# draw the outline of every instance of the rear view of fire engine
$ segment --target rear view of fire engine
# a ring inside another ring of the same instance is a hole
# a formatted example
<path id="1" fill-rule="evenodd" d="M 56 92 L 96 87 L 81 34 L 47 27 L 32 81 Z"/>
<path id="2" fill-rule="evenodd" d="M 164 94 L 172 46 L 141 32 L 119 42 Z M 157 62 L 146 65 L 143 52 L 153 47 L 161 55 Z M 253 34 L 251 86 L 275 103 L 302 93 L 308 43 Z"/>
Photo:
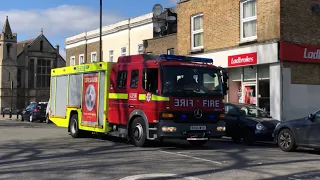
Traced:
<path id="1" fill-rule="evenodd" d="M 139 55 L 123 56 L 119 58 L 117 63 L 105 62 L 92 63 L 53 69 L 51 73 L 50 108 L 50 120 L 58 126 L 67 128 L 71 136 L 75 138 L 94 132 L 127 138 L 136 146 L 140 147 L 146 145 L 148 141 L 168 139 L 184 139 L 195 145 L 205 144 L 212 137 L 223 136 L 225 132 L 225 124 L 221 119 L 224 114 L 224 107 L 223 100 L 227 90 L 228 75 L 224 69 L 212 65 L 213 59 L 168 55 L 153 55 L 143 54 Z"/>

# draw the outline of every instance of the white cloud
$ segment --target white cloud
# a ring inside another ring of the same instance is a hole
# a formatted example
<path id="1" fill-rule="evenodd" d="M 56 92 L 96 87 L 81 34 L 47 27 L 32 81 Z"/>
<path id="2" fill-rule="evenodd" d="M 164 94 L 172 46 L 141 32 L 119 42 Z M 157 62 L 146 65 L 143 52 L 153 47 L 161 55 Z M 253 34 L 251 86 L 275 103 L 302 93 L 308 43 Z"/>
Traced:
<path id="1" fill-rule="evenodd" d="M 54 8 L 44 9 L 16 10 L 16 9 L 5 11 L 0 11 L 0 23 L 3 24 L 6 16 L 9 16 L 9 21 L 13 32 L 18 33 L 19 38 L 19 33 L 23 33 L 27 35 L 32 37 L 36 36 L 40 33 L 40 29 L 43 28 L 46 36 L 62 38 L 65 38 L 82 32 L 99 28 L 99 9 L 90 8 L 90 7 L 71 5 L 62 5 Z M 118 21 L 123 18 L 118 13 L 104 12 L 103 15 L 103 25 L 111 24 Z"/>

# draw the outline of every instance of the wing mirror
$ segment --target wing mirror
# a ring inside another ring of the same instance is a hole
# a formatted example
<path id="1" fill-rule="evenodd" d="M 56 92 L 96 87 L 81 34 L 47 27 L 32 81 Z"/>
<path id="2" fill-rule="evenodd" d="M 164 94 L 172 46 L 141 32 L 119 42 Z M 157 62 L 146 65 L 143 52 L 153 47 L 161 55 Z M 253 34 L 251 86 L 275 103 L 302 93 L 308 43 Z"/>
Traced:
<path id="1" fill-rule="evenodd" d="M 309 114 L 308 117 L 309 120 L 313 121 L 314 119 L 314 114 Z"/>

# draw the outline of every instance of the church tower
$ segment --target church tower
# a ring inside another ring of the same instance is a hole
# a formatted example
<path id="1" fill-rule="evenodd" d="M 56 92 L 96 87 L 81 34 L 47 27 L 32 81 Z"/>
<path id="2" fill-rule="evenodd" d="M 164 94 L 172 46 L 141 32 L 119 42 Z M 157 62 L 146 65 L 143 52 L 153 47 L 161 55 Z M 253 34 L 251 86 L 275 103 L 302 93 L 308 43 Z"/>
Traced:
<path id="1" fill-rule="evenodd" d="M 11 108 L 11 104 L 14 110 L 16 109 L 17 93 L 17 88 L 16 90 L 17 84 L 17 34 L 12 32 L 9 22 L 8 17 L 7 15 L 0 37 L 0 109 L 2 113 L 3 108 Z"/>

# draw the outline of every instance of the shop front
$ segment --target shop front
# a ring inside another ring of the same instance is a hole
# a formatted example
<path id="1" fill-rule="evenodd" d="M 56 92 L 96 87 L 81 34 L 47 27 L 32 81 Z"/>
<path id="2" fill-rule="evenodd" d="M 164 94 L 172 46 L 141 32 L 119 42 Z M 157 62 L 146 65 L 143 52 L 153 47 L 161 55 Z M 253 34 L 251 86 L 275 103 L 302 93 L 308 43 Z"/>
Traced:
<path id="1" fill-rule="evenodd" d="M 280 118 L 280 114 L 279 109 L 271 107 L 278 107 L 277 103 L 281 102 L 273 97 L 278 97 L 280 92 L 279 89 L 273 89 L 277 88 L 280 80 L 278 76 L 271 76 L 274 70 L 273 66 L 277 65 L 279 64 L 278 57 L 278 42 L 272 42 L 274 43 L 257 44 L 249 46 L 231 49 L 212 53 L 197 55 L 199 57 L 203 57 L 212 58 L 214 62 L 214 65 L 223 67 L 228 69 L 229 75 L 229 89 L 228 94 L 226 97 L 226 102 L 251 104 L 267 110 L 276 118 Z M 276 86 L 272 84 L 277 84 Z"/>
<path id="2" fill-rule="evenodd" d="M 280 42 L 279 51 L 279 57 L 281 64 L 281 71 L 280 71 L 282 83 L 281 82 L 282 88 L 281 87 L 282 94 L 281 98 L 282 104 L 282 120 L 288 120 L 303 117 L 305 117 L 309 114 L 319 109 L 320 109 L 320 46 L 312 45 L 299 44 L 295 44 L 287 42 Z"/>

